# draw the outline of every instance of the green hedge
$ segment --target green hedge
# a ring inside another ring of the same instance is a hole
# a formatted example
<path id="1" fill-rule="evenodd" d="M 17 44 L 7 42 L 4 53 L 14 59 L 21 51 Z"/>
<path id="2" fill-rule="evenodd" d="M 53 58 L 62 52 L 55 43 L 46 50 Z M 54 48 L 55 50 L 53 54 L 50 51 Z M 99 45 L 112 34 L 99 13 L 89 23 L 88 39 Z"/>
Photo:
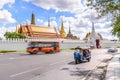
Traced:
<path id="1" fill-rule="evenodd" d="M 13 52 L 17 52 L 14 50 L 0 50 L 0 53 L 6 53 Z"/>

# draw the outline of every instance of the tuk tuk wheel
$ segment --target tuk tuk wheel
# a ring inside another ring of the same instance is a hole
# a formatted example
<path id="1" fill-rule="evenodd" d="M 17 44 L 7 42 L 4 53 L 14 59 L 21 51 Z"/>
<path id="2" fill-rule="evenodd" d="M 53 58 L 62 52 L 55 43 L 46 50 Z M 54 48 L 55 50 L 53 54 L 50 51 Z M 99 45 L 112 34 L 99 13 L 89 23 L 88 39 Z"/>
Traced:
<path id="1" fill-rule="evenodd" d="M 86 59 L 89 61 L 87 62 L 90 62 L 90 58 Z"/>
<path id="2" fill-rule="evenodd" d="M 79 59 L 77 57 L 75 60 L 75 64 L 78 64 L 79 63 Z"/>

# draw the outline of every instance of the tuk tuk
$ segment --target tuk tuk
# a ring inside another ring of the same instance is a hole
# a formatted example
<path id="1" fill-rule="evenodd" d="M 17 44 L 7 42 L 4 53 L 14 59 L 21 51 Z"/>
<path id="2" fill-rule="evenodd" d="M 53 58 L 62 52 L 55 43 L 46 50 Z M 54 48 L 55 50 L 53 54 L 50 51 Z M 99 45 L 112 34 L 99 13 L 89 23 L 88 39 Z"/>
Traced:
<path id="1" fill-rule="evenodd" d="M 74 56 L 75 64 L 82 63 L 80 62 L 86 61 L 90 62 L 91 57 L 91 53 L 89 49 L 85 48 L 86 49 L 77 47 L 76 49 L 75 47 Z"/>

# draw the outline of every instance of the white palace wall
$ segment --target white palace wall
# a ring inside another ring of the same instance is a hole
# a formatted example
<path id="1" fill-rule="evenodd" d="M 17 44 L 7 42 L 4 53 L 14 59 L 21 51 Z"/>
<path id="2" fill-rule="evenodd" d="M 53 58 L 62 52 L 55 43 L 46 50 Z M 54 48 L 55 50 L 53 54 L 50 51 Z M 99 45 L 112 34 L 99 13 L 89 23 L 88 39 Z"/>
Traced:
<path id="1" fill-rule="evenodd" d="M 55 41 L 59 41 L 60 43 L 60 48 L 63 49 L 70 48 L 74 48 L 78 46 L 82 47 L 82 48 L 91 46 L 89 45 L 91 44 L 84 42 L 86 41 L 80 40 L 76 40 L 62 39 L 39 39 L 35 38 L 37 39 L 12 39 L 14 40 L 10 39 L 6 40 L 1 40 L 0 43 L 0 50 L 26 50 L 27 46 L 29 41 L 34 40 L 41 40 L 41 41 L 45 40 L 52 41 L 50 40 Z M 102 46 L 101 44 L 102 48 L 107 48 L 113 46 L 120 46 L 120 42 L 116 41 L 102 40 L 104 41 L 101 41 Z"/>

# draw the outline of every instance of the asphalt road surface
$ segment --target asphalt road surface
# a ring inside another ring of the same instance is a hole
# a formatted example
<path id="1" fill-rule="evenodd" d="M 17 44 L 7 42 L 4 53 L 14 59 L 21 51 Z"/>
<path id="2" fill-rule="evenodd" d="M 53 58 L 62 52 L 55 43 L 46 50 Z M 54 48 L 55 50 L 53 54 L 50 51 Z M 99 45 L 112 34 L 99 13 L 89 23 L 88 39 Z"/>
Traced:
<path id="1" fill-rule="evenodd" d="M 84 80 L 87 75 L 98 65 L 105 59 L 111 56 L 112 55 L 108 54 L 106 49 L 94 49 L 96 50 L 91 50 L 92 54 L 92 57 L 90 62 L 86 62 L 82 63 L 76 65 L 74 61 L 73 55 L 73 51 L 64 51 L 54 54 L 48 54 L 40 53 L 36 55 L 22 54 L 10 54 L 0 55 L 0 80 Z"/>

